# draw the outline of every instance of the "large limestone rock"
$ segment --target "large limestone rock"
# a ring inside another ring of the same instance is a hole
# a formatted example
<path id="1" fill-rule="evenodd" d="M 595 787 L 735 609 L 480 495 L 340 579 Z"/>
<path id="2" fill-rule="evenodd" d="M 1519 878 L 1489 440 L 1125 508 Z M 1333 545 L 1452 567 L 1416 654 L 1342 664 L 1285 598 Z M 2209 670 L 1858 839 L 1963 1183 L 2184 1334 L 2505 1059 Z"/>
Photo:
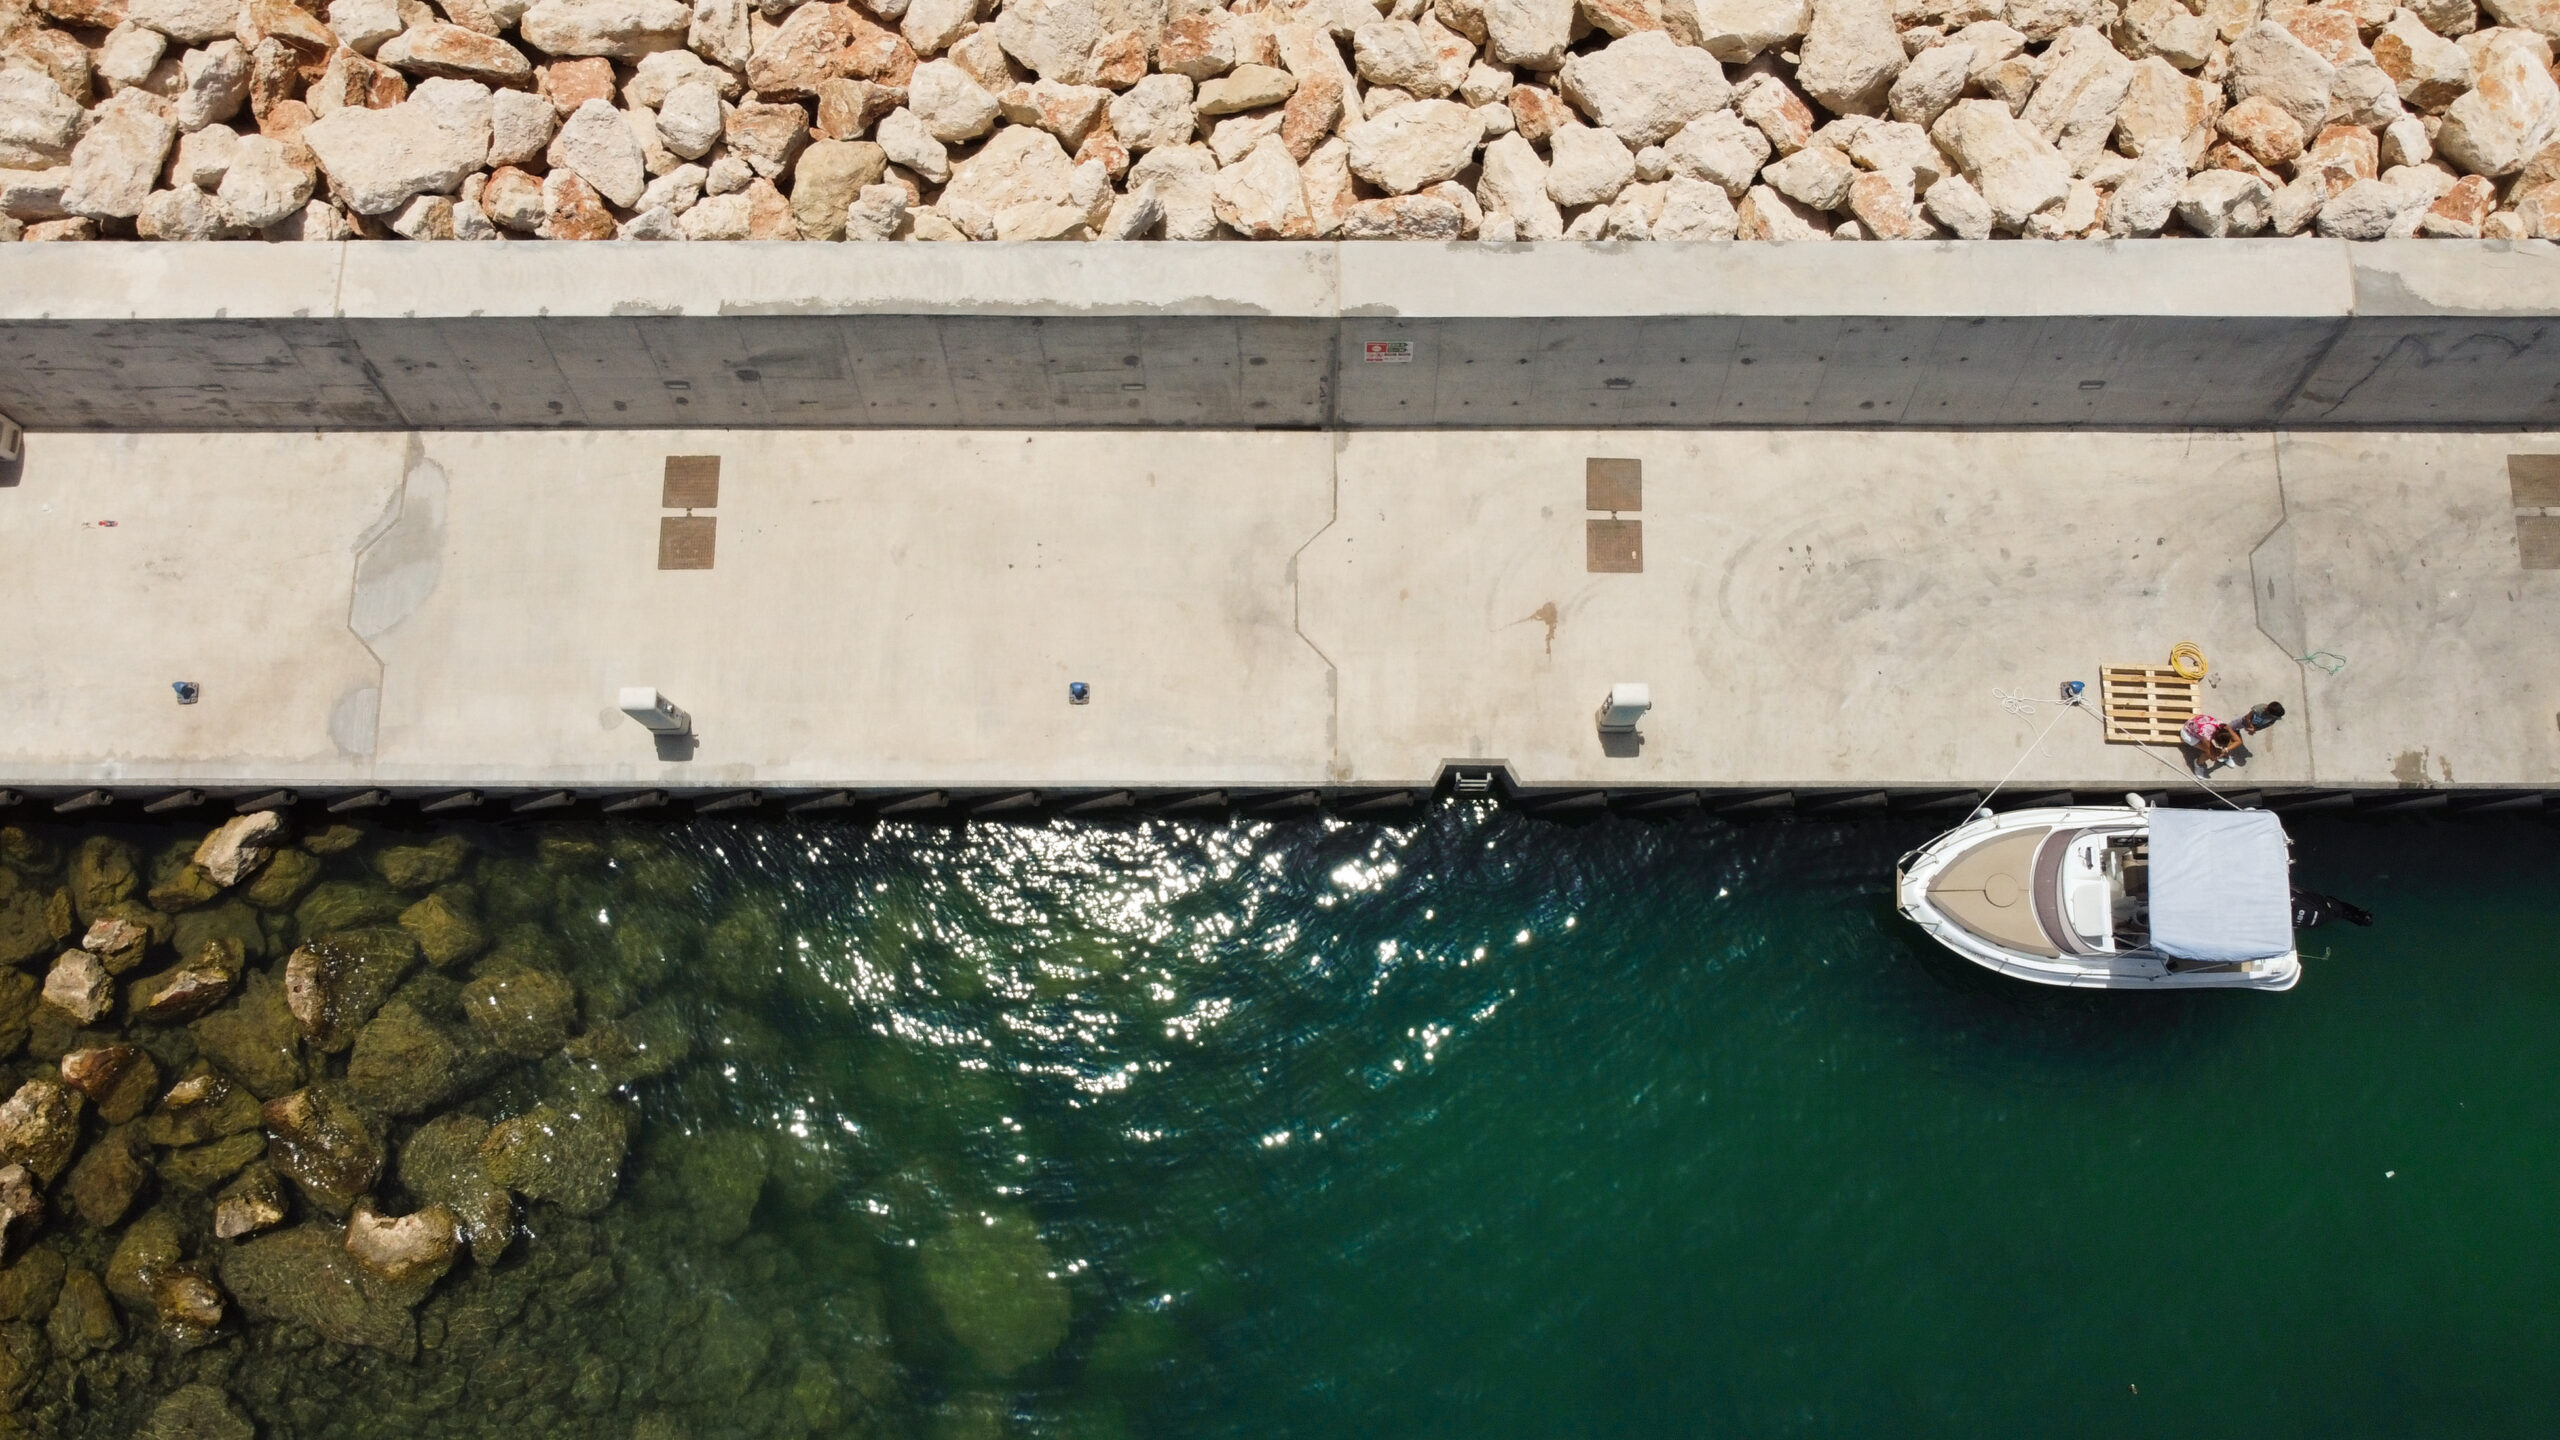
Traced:
<path id="1" fill-rule="evenodd" d="M 2224 168 L 2196 173 L 2184 182 L 2176 206 L 2176 217 L 2196 234 L 2207 237 L 2244 236 L 2258 233 L 2267 227 L 2273 194 L 2260 178 Z"/>
<path id="2" fill-rule="evenodd" d="M 790 200 L 795 218 L 804 239 L 833 240 L 844 238 L 849 209 L 864 188 L 880 183 L 888 162 L 882 148 L 872 142 L 824 140 L 812 144 L 795 162 Z"/>
<path id="3" fill-rule="evenodd" d="M 1907 60 L 1894 20 L 1893 7 L 1884 0 L 1815 0 L 1811 24 L 1802 47 L 1795 81 L 1807 96 L 1839 116 L 1881 114 L 1891 87 Z"/>
<path id="4" fill-rule="evenodd" d="M 1547 192 L 1547 166 L 1525 138 L 1515 133 L 1499 137 L 1484 148 L 1477 198 L 1488 215 L 1499 213 L 1511 218 L 1517 240 L 1542 240 L 1559 238 L 1563 229 L 1560 210 Z"/>
<path id="5" fill-rule="evenodd" d="M 548 148 L 546 159 L 551 168 L 574 171 L 613 205 L 628 208 L 637 202 L 647 182 L 646 158 L 627 115 L 604 99 L 587 99 L 564 122 Z M 421 872 L 451 878 L 446 866 L 432 866 Z M 423 888 L 418 884 L 393 881 L 405 889 Z M 382 860 L 402 852 L 385 851 Z"/>
<path id="6" fill-rule="evenodd" d="M 918 1259 L 925 1285 L 942 1319 L 978 1371 L 995 1378 L 1011 1375 L 1051 1352 L 1066 1336 L 1071 1316 L 1070 1299 L 1055 1262 L 1029 1216 L 1012 1208 L 963 1216 L 921 1248 Z"/>
<path id="7" fill-rule="evenodd" d="M 1212 201 L 1218 221 L 1249 239 L 1310 239 L 1315 232 L 1299 166 L 1277 135 L 1266 136 L 1236 164 L 1218 171 L 1212 186 Z"/>
<path id="8" fill-rule="evenodd" d="M 2061 34 L 2046 53 L 2046 73 L 2019 117 L 2065 156 L 2077 173 L 2095 161 L 2115 130 L 2117 117 L 2136 69 L 2099 30 L 2079 26 Z"/>
<path id="9" fill-rule="evenodd" d="M 386 215 L 420 194 L 449 194 L 485 162 L 491 139 L 489 90 L 476 82 L 434 78 L 423 82 L 406 102 L 386 110 L 345 108 L 313 121 L 301 138 L 317 157 L 335 193 L 359 214 Z"/>
<path id="10" fill-rule="evenodd" d="M 2335 69 L 2284 26 L 2268 20 L 2252 26 L 2231 47 L 2228 92 L 2235 103 L 2255 97 L 2264 97 L 2294 117 L 2307 139 L 2325 123 L 2329 112 Z"/>
<path id="11" fill-rule="evenodd" d="M 381 1143 L 348 1094 L 333 1082 L 323 1082 L 268 1102 L 263 1109 L 271 1162 L 278 1172 L 294 1182 L 314 1205 L 333 1215 L 344 1215 L 371 1189 L 382 1172 L 383 1154 Z"/>
<path id="12" fill-rule="evenodd" d="M 409 73 L 476 81 L 495 87 L 523 86 L 533 80 L 533 65 L 523 53 L 501 39 L 458 26 L 431 23 L 412 28 L 383 45 L 375 55 L 381 65 Z"/>
<path id="13" fill-rule="evenodd" d="M 1704 49 L 1722 63 L 1746 65 L 1767 50 L 1788 48 L 1788 43 L 1805 34 L 1811 22 L 1812 0 L 1665 0 L 1663 15 L 1665 26 L 1675 38 Z"/>
<path id="14" fill-rule="evenodd" d="M 1195 130 L 1194 87 L 1192 80 L 1178 75 L 1151 75 L 1109 101 L 1110 127 L 1119 140 L 1135 153 L 1142 154 L 1157 149 L 1190 144 Z"/>
<path id="15" fill-rule="evenodd" d="M 1888 92 L 1887 110 L 1896 120 L 1928 126 L 1961 96 L 1974 67 L 1971 48 L 1950 42 L 1924 49 L 1899 73 Z"/>
<path id="16" fill-rule="evenodd" d="M 1989 207 L 1999 228 L 2020 232 L 2029 216 L 2061 203 L 2070 191 L 2071 168 L 2061 153 L 1998 101 L 1968 100 L 1951 107 L 1930 130 L 1932 138 Z"/>
<path id="17" fill-rule="evenodd" d="M 1611 131 L 1629 147 L 1661 144 L 1697 116 L 1725 109 L 1733 95 L 1720 64 L 1704 51 L 1676 43 L 1659 30 L 1634 33 L 1596 52 L 1568 57 L 1562 68 L 1559 81 L 1564 95 L 1597 125 Z"/>
<path id="18" fill-rule="evenodd" d="M 1731 111 L 1719 111 L 1694 119 L 1664 145 L 1666 163 L 1679 175 L 1716 184 L 1725 191 L 1730 201 L 1746 193 L 1774 150 L 1765 136 Z"/>
<path id="19" fill-rule="evenodd" d="M 994 36 L 1006 54 L 1041 78 L 1076 85 L 1095 83 L 1097 76 L 1096 53 L 1105 38 L 1104 15 L 1097 0 L 1010 0 L 995 16 Z"/>
<path id="20" fill-rule="evenodd" d="M 1487 38 L 1488 58 L 1495 64 L 1549 72 L 1562 65 L 1565 48 L 1571 42 L 1576 14 L 1576 0 L 1483 0 L 1480 11 Z"/>
<path id="21" fill-rule="evenodd" d="M 113 95 L 91 112 L 91 125 L 73 148 L 68 180 L 61 197 L 61 207 L 70 214 L 95 220 L 138 217 L 178 134 L 173 108 L 167 101 L 136 88 Z M 84 893 L 75 864 L 75 898 L 83 900 L 82 916 L 91 919 L 106 906 L 86 903 L 88 896 L 100 893 L 93 888 Z M 123 869 L 128 882 L 134 878 L 129 855 Z M 119 899 L 129 897 L 133 887 L 128 883 Z"/>
<path id="22" fill-rule="evenodd" d="M 78 136 L 81 110 L 56 84 L 32 69 L 0 68 L 0 168 L 44 169 L 68 162 Z"/>
<path id="23" fill-rule="evenodd" d="M 2199 162 L 2210 145 L 2221 92 L 2182 73 L 2156 55 L 2135 65 L 2115 121 L 2115 141 L 2126 156 L 2134 158 L 2169 157 L 2181 161 L 2181 172 Z"/>
<path id="24" fill-rule="evenodd" d="M 263 230 L 302 212 L 316 188 L 316 176 L 308 169 L 293 163 L 286 145 L 262 135 L 241 138 L 215 193 L 231 223 L 247 230 Z"/>
<path id="25" fill-rule="evenodd" d="M 2560 86 L 2555 86 L 2550 70 L 2531 45 L 2502 38 L 2486 46 L 2477 64 L 2477 87 L 2452 103 L 2434 140 L 2438 153 L 2470 174 L 2495 177 L 2513 174 L 2552 138 L 2560 122 Z"/>
<path id="26" fill-rule="evenodd" d="M 684 47 L 694 14 L 678 0 L 539 0 L 523 13 L 518 29 L 525 42 L 550 55 L 568 57 L 598 56 L 635 62 L 652 53 Z"/>
<path id="27" fill-rule="evenodd" d="M 1634 157 L 1616 135 L 1607 130 L 1576 125 L 1562 128 L 1551 137 L 1547 187 L 1548 195 L 1560 206 L 1572 209 L 1612 200 L 1635 177 Z"/>
<path id="28" fill-rule="evenodd" d="M 2469 58 L 2457 44 L 2431 31 L 2412 10 L 2398 9 L 2374 41 L 2371 52 L 2376 63 L 2394 82 L 2396 92 L 2405 103 L 2429 114 L 2442 111 L 2475 85 L 2475 75 Z"/>
<path id="29" fill-rule="evenodd" d="M 1761 178 L 1765 184 L 1784 196 L 1813 211 L 1833 211 L 1847 203 L 1852 182 L 1858 177 L 1857 168 L 1845 154 L 1827 145 L 1812 145 L 1767 167 Z"/>
<path id="30" fill-rule="evenodd" d="M 1398 105 L 1352 127 L 1344 136 L 1349 145 L 1349 164 L 1353 173 L 1390 194 L 1408 194 L 1453 177 L 1470 162 L 1483 135 L 1482 123 L 1471 109 L 1455 101 L 1429 100 Z"/>
<path id="31" fill-rule="evenodd" d="M 128 22 L 151 29 L 182 44 L 198 45 L 232 36 L 238 23 L 241 7 L 226 0 L 131 0 L 125 9 Z"/>
<path id="32" fill-rule="evenodd" d="M 908 108 L 934 137 L 946 145 L 964 143 L 986 134 L 995 124 L 1001 111 L 995 95 L 979 84 L 967 70 L 948 60 L 933 60 L 918 66 L 910 82 Z"/>
<path id="33" fill-rule="evenodd" d="M 1684 176 L 1675 176 L 1667 185 L 1662 211 L 1650 226 L 1653 238 L 1663 241 L 1719 241 L 1735 239 L 1739 217 L 1730 195 L 1720 183 Z"/>
<path id="34" fill-rule="evenodd" d="M 490 1180 L 529 1198 L 553 1202 L 574 1214 L 594 1214 L 612 1200 L 629 1141 L 632 1119 L 621 1103 L 600 1096 L 562 1105 L 545 1104 L 494 1125 L 477 1150 L 482 1169 Z"/>
<path id="35" fill-rule="evenodd" d="M 1162 235 L 1167 240 L 1203 240 L 1215 235 L 1218 225 L 1213 192 L 1217 164 L 1204 146 L 1186 145 L 1153 150 L 1134 161 L 1125 185 L 1130 194 L 1143 189 L 1154 196 L 1162 212 Z"/>
<path id="36" fill-rule="evenodd" d="M 1028 209 L 1041 212 L 1069 203 L 1074 164 L 1055 136 L 1028 126 L 1009 126 L 1000 130 L 972 158 L 956 167 L 939 203 L 942 214 L 967 234 L 982 240 L 996 239 L 1001 215 Z"/>

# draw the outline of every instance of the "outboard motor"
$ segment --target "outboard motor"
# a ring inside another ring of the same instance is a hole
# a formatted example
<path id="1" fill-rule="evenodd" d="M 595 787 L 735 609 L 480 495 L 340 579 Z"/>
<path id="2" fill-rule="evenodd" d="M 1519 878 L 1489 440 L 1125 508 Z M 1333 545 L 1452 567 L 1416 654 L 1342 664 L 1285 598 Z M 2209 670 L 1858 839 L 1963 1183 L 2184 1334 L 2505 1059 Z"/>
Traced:
<path id="1" fill-rule="evenodd" d="M 2369 912 L 2340 898 L 2295 887 L 2291 892 L 2293 923 L 2296 929 L 2311 929 L 2333 920 L 2339 920 L 2361 927 L 2370 927 L 2374 920 Z"/>

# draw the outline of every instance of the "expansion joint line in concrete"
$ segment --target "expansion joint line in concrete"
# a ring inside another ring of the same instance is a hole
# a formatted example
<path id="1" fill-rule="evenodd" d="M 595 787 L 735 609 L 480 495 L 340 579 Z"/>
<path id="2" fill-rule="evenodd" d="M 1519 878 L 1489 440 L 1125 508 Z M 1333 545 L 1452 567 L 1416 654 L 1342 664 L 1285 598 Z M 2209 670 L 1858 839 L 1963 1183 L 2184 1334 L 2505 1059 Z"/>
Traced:
<path id="1" fill-rule="evenodd" d="M 2303 653 L 2291 656 L 2302 680 L 2305 713 L 2302 727 L 2307 758 L 2306 778 L 2316 785 L 2320 772 L 2317 744 L 2318 726 L 2314 723 L 2317 713 L 2313 704 L 2310 678 L 2313 668 L 2308 658 L 2317 648 L 2310 646 L 2306 621 Z M 2283 468 L 2283 454 L 2287 432 L 2278 429 L 2269 435 L 2272 465 L 2279 499 L 2279 518 L 2275 529 L 2280 530 L 2291 524 L 2290 501 Z M 2294 602 L 2298 608 L 2301 603 L 2301 576 L 2297 565 L 2293 576 Z"/>
<path id="2" fill-rule="evenodd" d="M 1329 768 L 1340 768 L 1340 667 L 1303 628 L 1303 558 L 1308 549 L 1332 529 L 1339 519 L 1340 454 L 1345 437 L 1338 432 L 1332 437 L 1328 471 L 1328 519 L 1292 552 L 1287 569 L 1292 605 L 1292 628 L 1298 639 L 1325 664 L 1327 675 L 1327 752 Z"/>

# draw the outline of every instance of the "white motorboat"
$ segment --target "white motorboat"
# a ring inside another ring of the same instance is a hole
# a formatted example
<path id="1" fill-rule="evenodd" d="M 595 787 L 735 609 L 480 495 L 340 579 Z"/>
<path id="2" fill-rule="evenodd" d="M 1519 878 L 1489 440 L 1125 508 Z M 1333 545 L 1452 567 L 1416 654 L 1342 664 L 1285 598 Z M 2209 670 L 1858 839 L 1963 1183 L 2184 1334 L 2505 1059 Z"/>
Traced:
<path id="1" fill-rule="evenodd" d="M 2151 808 L 2130 794 L 2127 805 L 2038 808 L 1994 814 L 1986 810 L 1902 858 L 1897 875 L 1897 907 L 1942 944 L 1991 970 L 2047 985 L 2123 989 L 2228 988 L 2286 990 L 2299 981 L 2288 843 L 2277 816 L 2265 811 Z"/>

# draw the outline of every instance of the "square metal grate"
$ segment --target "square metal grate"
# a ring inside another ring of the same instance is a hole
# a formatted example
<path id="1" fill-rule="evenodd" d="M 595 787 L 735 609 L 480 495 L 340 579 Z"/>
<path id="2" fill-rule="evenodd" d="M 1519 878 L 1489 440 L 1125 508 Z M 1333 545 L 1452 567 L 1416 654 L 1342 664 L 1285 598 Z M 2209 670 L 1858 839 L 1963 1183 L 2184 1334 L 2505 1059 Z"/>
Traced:
<path id="1" fill-rule="evenodd" d="M 1586 510 L 1615 513 L 1642 510 L 1642 461 L 1633 459 L 1591 457 L 1586 460 Z"/>
<path id="2" fill-rule="evenodd" d="M 1588 519 L 1586 523 L 1587 549 L 1587 569 L 1589 573 L 1642 573 L 1644 568 L 1642 522 L 1638 520 L 1614 519 Z"/>
<path id="3" fill-rule="evenodd" d="M 666 456 L 662 489 L 662 508 L 686 510 L 717 508 L 719 501 L 721 456 Z"/>
<path id="4" fill-rule="evenodd" d="M 714 566 L 716 519 L 712 517 L 668 516 L 661 519 L 658 566 L 662 570 L 709 570 Z"/>

